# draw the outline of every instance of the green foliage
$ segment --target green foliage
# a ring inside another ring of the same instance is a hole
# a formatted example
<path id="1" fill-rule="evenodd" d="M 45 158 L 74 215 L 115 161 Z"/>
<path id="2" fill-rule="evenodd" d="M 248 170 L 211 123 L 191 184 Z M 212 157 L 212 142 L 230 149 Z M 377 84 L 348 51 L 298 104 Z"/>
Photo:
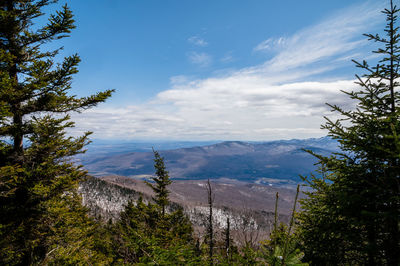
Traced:
<path id="1" fill-rule="evenodd" d="M 77 265 L 100 264 L 106 265 L 112 260 L 98 249 L 93 236 L 98 228 L 95 222 L 87 217 L 87 210 L 81 206 L 80 196 L 69 193 L 58 199 L 54 199 L 45 203 L 48 205 L 46 217 L 41 221 L 41 225 L 35 229 L 41 232 L 47 247 L 47 251 L 46 256 L 42 262 L 43 264 L 62 265 Z"/>
<path id="2" fill-rule="evenodd" d="M 303 263 L 302 260 L 304 256 L 304 253 L 300 251 L 299 242 L 298 236 L 293 234 L 288 235 L 288 227 L 284 223 L 280 223 L 276 230 L 273 230 L 270 235 L 270 239 L 265 241 L 261 241 L 260 257 L 269 265 L 308 265 L 307 263 Z M 285 256 L 285 262 L 282 261 Z M 286 245 L 286 251 L 284 250 Z"/>
<path id="3" fill-rule="evenodd" d="M 303 263 L 302 260 L 305 254 L 299 250 L 299 239 L 297 235 L 292 233 L 292 228 L 294 224 L 296 207 L 299 194 L 300 190 L 300 186 L 298 184 L 295 198 L 290 222 L 288 226 L 283 223 L 277 225 L 278 209 L 278 204 L 279 194 L 276 192 L 275 212 L 275 217 L 274 228 L 270 234 L 270 239 L 261 242 L 261 247 L 259 253 L 259 255 L 263 262 L 267 263 L 269 265 L 308 265 L 308 263 Z"/>
<path id="4" fill-rule="evenodd" d="M 303 263 L 302 260 L 305 254 L 298 249 L 289 250 L 291 251 L 285 253 L 283 247 L 282 249 L 279 245 L 274 248 L 273 253 L 268 254 L 265 259 L 267 265 L 274 265 L 279 266 L 277 265 L 298 266 L 305 266 L 309 264 L 307 263 Z M 283 258 L 285 255 L 285 262 L 283 262 Z"/>
<path id="5" fill-rule="evenodd" d="M 165 210 L 169 202 L 168 196 L 169 192 L 167 188 L 172 182 L 169 178 L 169 175 L 164 163 L 164 160 L 157 151 L 153 150 L 153 151 L 155 157 L 154 162 L 155 162 L 154 166 L 156 170 L 156 177 L 151 178 L 155 184 L 147 182 L 145 183 L 154 191 L 155 195 L 153 199 L 161 211 L 162 215 L 165 215 Z"/>
<path id="6" fill-rule="evenodd" d="M 87 97 L 79 98 L 68 94 L 71 87 L 72 74 L 77 73 L 77 66 L 80 60 L 77 55 L 66 57 L 62 63 L 57 64 L 53 61 L 59 50 L 45 51 L 40 48 L 42 44 L 65 37 L 75 28 L 72 13 L 66 5 L 61 10 L 50 16 L 46 26 L 33 25 L 33 19 L 43 15 L 41 8 L 57 1 L 36 1 L 9 0 L 0 3 L 0 162 L 0 261 L 4 264 L 30 264 L 44 261 L 57 261 L 63 264 L 76 264 L 81 259 L 88 262 L 97 255 L 90 251 L 90 239 L 82 240 L 83 236 L 91 231 L 90 220 L 74 198 L 78 182 L 87 174 L 67 158 L 82 152 L 82 148 L 87 144 L 89 132 L 78 138 L 66 137 L 66 130 L 74 126 L 66 112 L 79 111 L 92 107 L 108 98 L 112 91 L 106 91 Z M 74 232 L 79 238 L 66 232 Z"/>
<path id="7" fill-rule="evenodd" d="M 187 265 L 199 263 L 199 258 L 196 254 L 195 243 L 192 236 L 193 230 L 191 223 L 180 208 L 171 212 L 166 212 L 169 203 L 167 186 L 171 183 L 162 158 L 158 152 L 154 152 L 155 156 L 155 167 L 157 177 L 153 179 L 155 184 L 147 183 L 155 192 L 154 203 L 144 203 L 141 197 L 135 204 L 133 202 L 129 202 L 120 216 L 119 220 L 114 226 L 112 235 L 114 248 L 117 252 L 115 261 L 127 264 L 181 265 Z"/>
<path id="8" fill-rule="evenodd" d="M 314 154 L 319 160 L 321 177 L 311 176 L 304 179 L 313 190 L 307 193 L 307 198 L 302 201 L 303 211 L 299 218 L 300 223 L 299 232 L 303 242 L 307 258 L 316 264 L 333 265 L 343 264 L 398 265 L 400 250 L 399 244 L 400 192 L 399 180 L 400 170 L 400 148 L 398 134 L 400 130 L 400 110 L 398 106 L 400 99 L 397 91 L 399 74 L 400 52 L 397 16 L 399 9 L 391 3 L 391 7 L 382 11 L 387 17 L 386 36 L 367 34 L 368 39 L 382 45 L 375 53 L 380 56 L 379 64 L 371 67 L 366 61 L 356 62 L 356 66 L 366 72 L 362 77 L 356 76 L 360 87 L 359 91 L 345 92 L 357 105 L 356 109 L 348 111 L 336 105 L 329 105 L 342 117 L 336 121 L 328 119 L 323 128 L 327 129 L 331 137 L 338 140 L 342 152 L 327 157 Z"/>
<path id="9" fill-rule="evenodd" d="M 171 213 L 166 213 L 163 217 L 156 205 L 151 203 L 145 204 L 141 198 L 135 203 L 129 202 L 125 209 L 121 214 L 120 220 L 114 226 L 112 235 L 114 248 L 117 254 L 115 260 L 130 264 L 138 263 L 163 264 L 172 264 L 181 265 L 187 263 L 196 261 L 195 251 L 195 247 L 192 235 L 193 230 L 190 222 L 180 209 Z"/>

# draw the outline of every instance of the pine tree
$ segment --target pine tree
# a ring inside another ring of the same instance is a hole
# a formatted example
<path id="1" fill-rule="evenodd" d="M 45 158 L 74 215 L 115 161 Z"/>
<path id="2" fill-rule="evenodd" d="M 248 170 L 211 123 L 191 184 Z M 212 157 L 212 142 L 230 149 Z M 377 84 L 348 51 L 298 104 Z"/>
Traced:
<path id="1" fill-rule="evenodd" d="M 183 212 L 180 206 L 174 211 L 167 214 L 165 209 L 170 205 L 169 196 L 170 192 L 167 188 L 172 182 L 166 169 L 163 156 L 162 158 L 159 153 L 153 149 L 154 157 L 155 177 L 152 179 L 154 183 L 145 182 L 153 191 L 155 195 L 153 199 L 155 206 L 149 203 L 148 207 L 152 206 L 158 210 L 158 213 L 154 213 L 155 219 L 155 226 L 152 233 L 156 236 L 159 246 L 166 247 L 171 245 L 170 241 L 176 241 L 179 237 L 181 242 L 185 243 L 192 242 L 192 226 L 190 222 Z"/>
<path id="2" fill-rule="evenodd" d="M 150 201 L 146 206 L 141 198 L 135 204 L 131 202 L 127 205 L 115 227 L 113 235 L 114 239 L 117 261 L 120 263 L 136 263 L 166 265 L 183 265 L 197 262 L 200 259 L 196 255 L 196 250 L 192 235 L 193 231 L 192 225 L 187 217 L 183 212 L 182 207 L 175 207 L 174 211 L 167 213 L 166 209 L 170 204 L 168 196 L 169 192 L 167 188 L 171 181 L 165 167 L 164 161 L 158 152 L 154 151 L 156 175 L 153 179 L 155 184 L 146 182 L 153 190 L 155 194 L 153 198 L 154 203 Z"/>
<path id="3" fill-rule="evenodd" d="M 294 225 L 295 219 L 296 207 L 298 202 L 298 198 L 300 190 L 300 185 L 298 185 L 297 188 L 291 215 L 289 226 L 281 222 L 278 226 L 278 205 L 279 195 L 277 191 L 276 196 L 274 218 L 274 229 L 270 233 L 269 239 L 261 242 L 261 246 L 260 257 L 263 258 L 268 265 L 276 266 L 277 265 L 309 265 L 301 262 L 304 255 L 305 254 L 298 249 L 298 239 L 296 235 L 291 232 L 292 228 Z"/>
<path id="4" fill-rule="evenodd" d="M 365 34 L 367 38 L 382 46 L 374 52 L 381 57 L 377 66 L 370 66 L 366 61 L 354 63 L 367 74 L 357 77 L 360 90 L 345 93 L 357 103 L 357 109 L 347 110 L 335 105 L 330 105 L 342 118 L 336 121 L 328 119 L 323 128 L 327 129 L 330 136 L 338 141 L 342 152 L 327 157 L 314 154 L 319 160 L 321 167 L 321 177 L 313 176 L 305 179 L 313 190 L 307 194 L 308 198 L 303 201 L 303 212 L 300 218 L 300 231 L 305 242 L 306 254 L 314 263 L 327 264 L 399 265 L 400 183 L 400 169 L 399 164 L 400 144 L 398 135 L 400 131 L 400 110 L 399 106 L 400 96 L 397 92 L 400 62 L 399 29 L 397 25 L 397 16 L 399 9 L 390 1 L 390 8 L 383 10 L 387 23 L 383 37 L 378 34 Z"/>
<path id="5" fill-rule="evenodd" d="M 169 177 L 168 171 L 167 171 L 164 163 L 164 159 L 160 156 L 159 152 L 152 149 L 155 157 L 154 162 L 156 163 L 154 164 L 156 177 L 151 178 L 155 184 L 147 182 L 145 183 L 154 191 L 155 195 L 153 199 L 160 209 L 162 216 L 165 216 L 165 210 L 169 203 L 168 194 L 169 196 L 169 191 L 166 187 L 172 183 Z"/>
<path id="6" fill-rule="evenodd" d="M 108 98 L 112 94 L 110 90 L 87 97 L 79 98 L 70 94 L 72 76 L 78 72 L 77 68 L 80 58 L 76 54 L 65 58 L 59 65 L 53 61 L 62 48 L 52 51 L 43 49 L 42 45 L 68 36 L 75 27 L 72 13 L 66 5 L 49 17 L 47 24 L 42 26 L 33 24 L 35 19 L 44 15 L 41 10 L 46 6 L 58 1 L 42 0 L 5 0 L 0 2 L 0 258 L 4 264 L 30 264 L 41 261 L 48 256 L 50 245 L 48 241 L 52 233 L 52 228 L 57 221 L 53 219 L 48 220 L 49 211 L 52 207 L 49 203 L 58 201 L 73 194 L 79 181 L 85 177 L 87 173 L 68 159 L 72 156 L 83 152 L 83 148 L 88 142 L 89 131 L 80 137 L 75 138 L 66 136 L 66 130 L 75 124 L 69 120 L 68 112 L 78 112 L 94 106 Z M 73 204 L 66 209 L 73 210 Z M 46 224 L 42 221 L 52 221 Z"/>
<path id="7" fill-rule="evenodd" d="M 141 198 L 135 203 L 129 201 L 124 210 L 120 215 L 120 220 L 114 225 L 113 234 L 114 250 L 118 259 L 125 264 L 131 264 L 139 262 L 141 257 L 148 256 L 148 250 L 151 243 L 151 236 L 154 232 L 156 220 L 157 219 L 155 215 L 151 215 L 153 209 L 143 202 L 142 198 Z"/>

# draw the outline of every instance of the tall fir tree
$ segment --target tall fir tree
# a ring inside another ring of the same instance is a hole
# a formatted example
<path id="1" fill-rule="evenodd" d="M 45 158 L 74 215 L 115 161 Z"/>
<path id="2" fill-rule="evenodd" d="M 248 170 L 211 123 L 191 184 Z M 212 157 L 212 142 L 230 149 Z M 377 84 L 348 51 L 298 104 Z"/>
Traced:
<path id="1" fill-rule="evenodd" d="M 50 249 L 57 244 L 52 234 L 61 230 L 55 229 L 62 221 L 50 214 L 56 210 L 51 203 L 69 202 L 63 207 L 66 212 L 78 208 L 79 202 L 67 199 L 74 194 L 78 182 L 84 178 L 87 173 L 69 159 L 72 156 L 83 152 L 83 148 L 88 142 L 89 131 L 80 137 L 75 138 L 66 136 L 66 130 L 75 124 L 69 120 L 68 113 L 74 111 L 78 112 L 94 106 L 111 96 L 112 91 L 108 90 L 88 97 L 79 98 L 70 94 L 72 76 L 78 72 L 77 67 L 80 60 L 78 55 L 67 56 L 61 63 L 57 64 L 53 61 L 62 48 L 52 51 L 44 50 L 42 45 L 68 36 L 75 27 L 72 12 L 66 5 L 48 18 L 48 22 L 42 26 L 34 24 L 34 20 L 44 15 L 43 8 L 58 1 L 50 0 L 0 0 L 0 257 L 1 262 L 7 264 L 22 264 L 26 265 L 39 262 L 56 252 Z M 78 243 L 75 250 L 80 248 Z"/>
<path id="2" fill-rule="evenodd" d="M 342 151 L 329 157 L 313 154 L 319 159 L 321 176 L 312 176 L 305 179 L 313 190 L 307 193 L 308 197 L 303 202 L 303 212 L 299 217 L 300 225 L 299 230 L 305 245 L 305 251 L 308 258 L 317 264 L 334 265 L 343 264 L 378 265 L 399 265 L 400 183 L 400 144 L 399 140 L 400 124 L 400 116 L 398 83 L 400 62 L 399 29 L 397 22 L 398 9 L 390 0 L 390 7 L 384 10 L 387 23 L 384 31 L 385 37 L 378 34 L 364 34 L 368 39 L 382 45 L 374 52 L 381 57 L 377 66 L 370 66 L 366 61 L 360 62 L 354 61 L 357 67 L 366 72 L 363 76 L 356 76 L 360 87 L 359 91 L 345 92 L 358 106 L 353 110 L 347 110 L 335 105 L 330 105 L 334 111 L 343 117 L 336 121 L 328 119 L 323 128 L 327 129 L 330 136 L 338 141 Z"/>
<path id="3" fill-rule="evenodd" d="M 169 193 L 167 186 L 172 183 L 165 167 L 164 160 L 157 151 L 154 151 L 156 176 L 153 183 L 145 182 L 152 188 L 155 195 L 152 202 L 145 204 L 141 198 L 135 203 L 129 202 L 121 214 L 120 218 L 115 225 L 113 234 L 115 250 L 117 251 L 116 262 L 131 263 L 137 263 L 163 265 L 196 265 L 200 258 L 196 255 L 195 246 L 192 235 L 193 231 L 192 225 L 188 218 L 183 212 L 182 208 L 178 206 L 174 206 L 174 212 L 168 197 Z M 171 211 L 167 212 L 168 205 Z"/>
<path id="4" fill-rule="evenodd" d="M 166 169 L 163 157 L 160 156 L 159 152 L 153 149 L 154 157 L 155 155 L 154 161 L 154 165 L 156 172 L 155 171 L 156 176 L 152 178 L 154 183 L 145 182 L 153 191 L 155 195 L 153 199 L 161 211 L 162 216 L 165 216 L 166 207 L 168 206 L 169 202 L 169 197 L 168 199 L 169 191 L 167 186 L 171 184 L 172 182 Z"/>

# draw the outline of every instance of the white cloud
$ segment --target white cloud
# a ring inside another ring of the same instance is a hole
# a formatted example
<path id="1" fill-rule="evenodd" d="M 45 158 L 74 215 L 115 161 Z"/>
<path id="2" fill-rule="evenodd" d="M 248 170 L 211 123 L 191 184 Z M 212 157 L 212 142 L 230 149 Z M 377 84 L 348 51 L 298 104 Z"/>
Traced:
<path id="1" fill-rule="evenodd" d="M 77 122 L 78 128 L 85 128 L 95 131 L 95 137 L 102 138 L 161 139 L 214 140 L 219 139 L 259 140 L 312 137 L 325 135 L 319 128 L 324 121 L 322 116 L 331 114 L 326 102 L 350 108 L 352 102 L 339 90 L 351 90 L 356 87 L 352 79 L 316 79 L 317 75 L 344 65 L 343 59 L 356 53 L 362 53 L 361 47 L 365 44 L 360 35 L 375 24 L 380 7 L 368 5 L 353 6 L 314 26 L 310 27 L 284 39 L 276 51 L 276 55 L 263 64 L 246 68 L 221 76 L 195 80 L 184 76 L 171 77 L 171 88 L 160 93 L 152 100 L 141 105 L 124 107 L 116 109 L 99 108 L 88 111 L 74 118 Z M 210 65 L 212 59 L 208 54 L 192 52 L 188 56 L 192 63 L 202 66 Z M 259 50 L 267 49 L 277 41 L 271 39 L 271 41 L 260 44 Z"/>
<path id="2" fill-rule="evenodd" d="M 265 78 L 255 77 L 232 76 L 223 80 L 219 79 L 200 80 L 191 82 L 190 88 L 177 87 L 160 93 L 155 100 L 140 106 L 133 106 L 117 109 L 94 109 L 74 118 L 78 124 L 84 124 L 96 132 L 95 136 L 100 138 L 175 139 L 247 139 L 258 140 L 318 136 L 323 135 L 319 128 L 323 120 L 322 115 L 329 115 L 329 108 L 323 104 L 329 102 L 343 105 L 347 101 L 347 97 L 337 91 L 341 89 L 350 89 L 354 87 L 353 81 L 315 82 L 303 82 L 278 85 L 269 85 Z"/>
<path id="3" fill-rule="evenodd" d="M 210 65 L 212 61 L 212 57 L 208 54 L 203 52 L 202 53 L 196 52 L 191 52 L 187 54 L 189 61 L 194 64 L 198 65 L 201 67 L 206 67 Z"/>
<path id="4" fill-rule="evenodd" d="M 286 39 L 284 47 L 272 60 L 266 62 L 265 66 L 276 71 L 281 71 L 288 70 L 307 65 L 334 57 L 340 57 L 352 52 L 361 50 L 368 42 L 364 38 L 360 38 L 363 33 L 376 23 L 379 18 L 383 18 L 380 12 L 381 8 L 379 2 L 373 5 L 370 3 L 358 6 L 354 6 L 345 10 L 342 10 L 332 17 L 327 19 L 321 23 L 303 30 Z"/>
<path id="5" fill-rule="evenodd" d="M 272 50 L 281 49 L 286 43 L 286 39 L 283 37 L 277 38 L 279 39 L 270 38 L 258 44 L 253 50 L 256 51 L 261 51 Z"/>
<path id="6" fill-rule="evenodd" d="M 189 38 L 188 39 L 187 41 L 192 44 L 197 46 L 204 47 L 208 45 L 208 43 L 203 39 L 197 36 L 193 36 Z"/>

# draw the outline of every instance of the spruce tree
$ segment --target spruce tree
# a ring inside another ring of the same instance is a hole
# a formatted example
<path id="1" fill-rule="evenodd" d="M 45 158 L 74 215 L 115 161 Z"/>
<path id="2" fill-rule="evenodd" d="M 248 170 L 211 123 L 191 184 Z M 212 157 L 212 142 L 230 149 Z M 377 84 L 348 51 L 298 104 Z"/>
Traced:
<path id="1" fill-rule="evenodd" d="M 147 182 L 145 183 L 154 191 L 155 195 L 153 199 L 161 211 L 162 216 L 165 216 L 165 212 L 167 205 L 168 207 L 169 201 L 168 196 L 170 192 L 166 187 L 172 183 L 169 177 L 168 171 L 166 169 L 163 157 L 160 156 L 159 152 L 153 149 L 154 157 L 155 155 L 154 161 L 154 165 L 156 172 L 155 171 L 156 176 L 152 178 L 154 184 Z"/>
<path id="2" fill-rule="evenodd" d="M 68 112 L 78 112 L 94 106 L 103 101 L 111 95 L 111 90 L 80 98 L 70 94 L 72 76 L 78 72 L 77 68 L 80 58 L 77 54 L 66 57 L 58 64 L 54 61 L 61 48 L 51 52 L 41 47 L 45 44 L 66 37 L 75 27 L 72 13 L 67 4 L 48 18 L 48 22 L 42 26 L 34 24 L 35 19 L 44 15 L 42 11 L 44 7 L 58 1 L 46 0 L 5 0 L 0 2 L 0 257 L 3 264 L 30 264 L 39 262 L 53 253 L 49 240 L 56 226 L 63 221 L 51 218 L 52 202 L 60 203 L 75 193 L 78 182 L 84 178 L 87 173 L 69 159 L 72 156 L 83 152 L 83 148 L 88 142 L 89 131 L 80 137 L 73 138 L 66 135 L 66 130 L 75 124 L 69 120 Z M 64 209 L 73 211 L 75 203 L 71 203 Z"/>
<path id="3" fill-rule="evenodd" d="M 380 48 L 374 51 L 380 58 L 377 65 L 371 66 L 365 61 L 361 62 L 354 61 L 357 67 L 364 71 L 363 76 L 357 76 L 358 91 L 345 92 L 357 105 L 354 110 L 346 110 L 336 105 L 330 105 L 335 113 L 341 114 L 341 118 L 335 121 L 328 119 L 323 128 L 328 130 L 330 136 L 338 141 L 342 151 L 329 157 L 313 154 L 319 159 L 321 175 L 304 178 L 313 190 L 307 193 L 308 198 L 303 201 L 303 212 L 299 218 L 301 235 L 305 244 L 306 255 L 316 264 L 342 264 L 399 265 L 400 179 L 400 144 L 399 140 L 400 124 L 400 116 L 398 83 L 400 62 L 399 29 L 397 22 L 398 9 L 390 0 L 390 8 L 383 10 L 387 22 L 383 36 L 376 34 L 364 34 L 368 39 L 379 44 Z"/>
<path id="4" fill-rule="evenodd" d="M 195 253 L 195 246 L 192 235 L 193 231 L 192 225 L 180 206 L 171 206 L 168 196 L 169 194 L 167 187 L 172 182 L 169 178 L 168 172 L 165 167 L 164 160 L 157 151 L 153 151 L 155 156 L 155 160 L 156 177 L 153 178 L 154 183 L 145 182 L 153 189 L 154 194 L 153 201 L 145 205 L 141 197 L 136 203 L 130 202 L 125 208 L 115 226 L 115 230 L 113 234 L 115 250 L 117 251 L 117 262 L 130 263 L 137 263 L 163 265 L 184 265 L 188 264 L 193 265 L 199 260 Z M 167 205 L 176 210 L 166 213 Z"/>

